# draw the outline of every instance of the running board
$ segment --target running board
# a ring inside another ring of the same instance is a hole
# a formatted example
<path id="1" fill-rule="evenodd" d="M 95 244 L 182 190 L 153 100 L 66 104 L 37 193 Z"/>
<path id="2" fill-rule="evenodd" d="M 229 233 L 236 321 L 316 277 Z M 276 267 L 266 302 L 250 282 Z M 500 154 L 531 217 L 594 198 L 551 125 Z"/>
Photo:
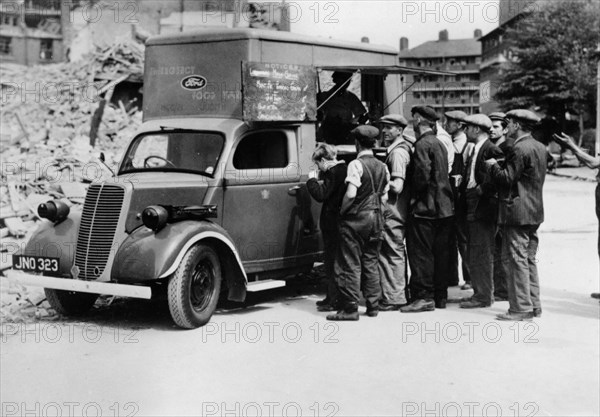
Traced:
<path id="1" fill-rule="evenodd" d="M 267 290 L 275 288 L 285 287 L 286 282 L 282 280 L 277 280 L 269 279 L 267 280 L 257 281 L 251 282 L 247 284 L 247 292 L 255 292 Z"/>

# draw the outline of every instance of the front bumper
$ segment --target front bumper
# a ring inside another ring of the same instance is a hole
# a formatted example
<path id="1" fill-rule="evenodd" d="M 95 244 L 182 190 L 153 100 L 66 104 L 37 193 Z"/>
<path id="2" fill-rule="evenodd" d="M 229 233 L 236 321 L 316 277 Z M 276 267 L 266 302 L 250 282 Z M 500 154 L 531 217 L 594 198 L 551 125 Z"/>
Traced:
<path id="1" fill-rule="evenodd" d="M 106 282 L 99 282 L 87 281 L 64 278 L 57 278 L 39 275 L 29 274 L 14 270 L 10 270 L 6 272 L 6 278 L 22 285 L 31 286 L 36 286 L 61 290 L 112 295 L 126 297 L 147 299 L 151 299 L 151 288 L 145 286 L 129 285 Z"/>

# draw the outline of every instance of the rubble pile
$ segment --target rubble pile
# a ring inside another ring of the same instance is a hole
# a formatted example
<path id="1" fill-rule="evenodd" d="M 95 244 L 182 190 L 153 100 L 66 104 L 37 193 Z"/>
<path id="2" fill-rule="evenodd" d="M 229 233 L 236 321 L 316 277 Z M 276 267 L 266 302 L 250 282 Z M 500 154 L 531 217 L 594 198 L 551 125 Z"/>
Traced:
<path id="1" fill-rule="evenodd" d="M 123 41 L 105 49 L 99 49 L 85 60 L 72 63 L 62 63 L 31 67 L 0 63 L 1 100 L 0 113 L 0 234 L 1 239 L 0 272 L 11 267 L 11 255 L 17 247 L 22 247 L 27 238 L 36 228 L 38 204 L 54 199 L 63 199 L 70 204 L 82 204 L 88 183 L 110 177 L 115 170 L 125 147 L 141 123 L 141 110 L 119 100 L 116 105 L 107 105 L 103 108 L 94 147 L 89 144 L 92 119 L 97 114 L 102 100 L 109 102 L 116 85 L 124 81 L 142 82 L 144 46 L 132 41 Z M 11 316 L 10 307 L 7 311 L 3 300 L 2 317 Z M 19 303 L 26 303 L 27 297 L 18 296 Z M 105 163 L 98 158 L 102 152 Z M 9 290 L 2 288 L 3 294 Z"/>

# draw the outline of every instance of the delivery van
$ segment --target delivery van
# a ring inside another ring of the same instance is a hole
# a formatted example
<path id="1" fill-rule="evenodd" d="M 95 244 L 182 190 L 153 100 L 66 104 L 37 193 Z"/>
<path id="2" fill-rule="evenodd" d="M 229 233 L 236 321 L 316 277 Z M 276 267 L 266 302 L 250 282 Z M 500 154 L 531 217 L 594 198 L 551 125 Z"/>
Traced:
<path id="1" fill-rule="evenodd" d="M 361 73 L 361 100 L 369 108 L 385 109 L 385 113 L 400 113 L 401 74 L 417 71 L 397 66 L 397 51 L 392 48 L 309 37 L 283 32 L 248 29 L 218 29 L 152 37 L 147 41 L 144 80 L 143 123 L 126 150 L 114 178 L 90 184 L 83 206 L 70 210 L 64 201 L 50 201 L 37 208 L 44 220 L 21 253 L 13 255 L 14 268 L 7 276 L 23 284 L 42 286 L 52 307 L 62 314 L 81 314 L 92 307 L 100 293 L 149 299 L 157 288 L 166 287 L 169 310 L 175 323 L 183 328 L 196 328 L 209 322 L 220 297 L 243 302 L 247 292 L 285 285 L 285 279 L 310 271 L 323 252 L 318 221 L 320 207 L 309 195 L 305 187 L 318 126 L 316 95 L 320 89 L 319 74 L 329 71 L 345 71 Z"/>

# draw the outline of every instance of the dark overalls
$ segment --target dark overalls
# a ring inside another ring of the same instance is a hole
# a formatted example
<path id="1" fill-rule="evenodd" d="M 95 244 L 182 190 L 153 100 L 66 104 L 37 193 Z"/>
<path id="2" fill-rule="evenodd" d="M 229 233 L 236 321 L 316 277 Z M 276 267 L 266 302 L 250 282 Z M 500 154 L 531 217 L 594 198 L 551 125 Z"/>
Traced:
<path id="1" fill-rule="evenodd" d="M 469 158 L 463 154 L 468 149 L 468 141 L 464 146 L 461 152 L 454 152 L 454 159 L 450 175 L 450 182 L 453 193 L 455 205 L 455 215 L 450 234 L 449 251 L 449 271 L 448 282 L 449 286 L 454 286 L 459 284 L 458 268 L 458 257 L 459 251 L 462 261 L 462 272 L 464 281 L 467 283 L 471 282 L 468 265 L 466 261 L 467 251 L 467 236 L 466 205 L 464 195 L 461 195 L 460 188 L 462 187 L 457 187 L 453 176 L 458 175 L 464 176 L 466 169 L 466 162 Z M 462 182 L 469 180 L 463 177 Z"/>
<path id="2" fill-rule="evenodd" d="M 378 265 L 379 252 L 381 243 L 380 237 L 383 226 L 380 198 L 384 191 L 387 180 L 386 169 L 385 165 L 373 156 L 365 155 L 357 159 L 363 164 L 363 173 L 361 177 L 361 184 L 351 207 L 342 217 L 340 221 L 340 246 L 334 269 L 340 295 L 340 301 L 344 311 L 351 313 L 357 311 L 361 290 L 365 298 L 367 310 L 378 310 L 381 293 Z M 374 190 L 377 198 L 372 197 Z M 371 174 L 372 182 L 368 174 Z"/>

